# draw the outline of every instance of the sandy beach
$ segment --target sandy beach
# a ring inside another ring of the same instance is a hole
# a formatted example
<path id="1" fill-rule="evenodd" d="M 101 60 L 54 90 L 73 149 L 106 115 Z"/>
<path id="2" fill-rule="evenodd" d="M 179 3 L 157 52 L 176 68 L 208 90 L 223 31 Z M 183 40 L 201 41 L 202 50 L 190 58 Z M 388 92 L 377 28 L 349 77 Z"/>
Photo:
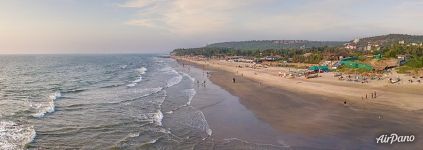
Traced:
<path id="1" fill-rule="evenodd" d="M 262 69 L 242 68 L 237 67 L 238 63 L 228 62 L 215 60 L 211 61 L 197 61 L 178 58 L 182 64 L 192 64 L 200 69 L 211 70 L 209 77 L 210 81 L 223 88 L 233 95 L 239 97 L 239 102 L 254 114 L 258 118 L 272 127 L 277 133 L 277 139 L 269 139 L 275 141 L 279 140 L 294 149 L 308 149 L 312 148 L 321 149 L 415 149 L 423 144 L 419 138 L 423 133 L 422 110 L 423 105 L 422 98 L 422 85 L 417 84 L 407 85 L 403 83 L 396 85 L 390 85 L 383 81 L 366 84 L 354 83 L 339 81 L 330 73 L 321 75 L 324 77 L 313 79 L 288 79 L 279 77 L 277 73 L 286 68 L 270 67 Z M 418 139 L 412 143 L 388 145 L 376 144 L 375 138 L 384 133 L 413 134 Z M 227 121 L 216 118 L 209 120 L 211 128 L 215 127 L 218 132 L 222 128 L 215 125 Z M 377 98 L 360 99 L 364 95 L 376 91 Z M 208 114 L 213 113 L 216 109 L 209 112 L 205 111 L 206 119 Z M 227 128 L 237 128 L 232 126 Z M 236 82 L 231 81 L 235 78 Z M 219 136 L 225 137 L 225 134 Z"/>
<path id="2" fill-rule="evenodd" d="M 249 68 L 244 66 L 251 65 L 247 63 L 231 62 L 220 60 L 197 61 L 192 59 L 180 58 L 206 67 L 216 68 L 233 73 L 239 76 L 245 77 L 269 86 L 281 88 L 287 91 L 321 95 L 321 96 L 332 97 L 339 103 L 343 103 L 345 101 L 353 105 L 364 105 L 368 107 L 390 106 L 412 111 L 413 110 L 419 110 L 423 109 L 423 83 L 407 83 L 408 78 L 401 74 L 402 81 L 398 84 L 390 84 L 387 80 L 373 81 L 370 83 L 364 84 L 344 81 L 340 81 L 334 77 L 334 73 L 324 73 L 320 74 L 321 77 L 313 79 L 297 78 L 293 79 L 283 78 L 277 75 L 279 72 L 283 72 L 287 73 L 290 68 L 276 67 L 270 67 L 258 69 Z M 377 98 L 371 99 L 371 93 L 375 92 L 377 93 Z M 368 100 L 363 102 L 362 97 L 365 99 L 367 93 Z M 395 77 L 398 75 L 393 75 L 391 76 Z"/>

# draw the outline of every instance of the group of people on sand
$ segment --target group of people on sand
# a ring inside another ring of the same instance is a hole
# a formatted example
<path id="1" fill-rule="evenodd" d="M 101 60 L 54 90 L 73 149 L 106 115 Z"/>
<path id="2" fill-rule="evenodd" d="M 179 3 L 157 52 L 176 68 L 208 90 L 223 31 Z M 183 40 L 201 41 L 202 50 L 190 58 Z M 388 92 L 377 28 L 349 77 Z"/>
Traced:
<path id="1" fill-rule="evenodd" d="M 409 79 L 408 82 L 411 83 L 415 82 L 419 83 L 421 83 L 421 81 L 422 80 L 418 79 L 415 81 L 413 79 Z"/>
<path id="2" fill-rule="evenodd" d="M 206 81 L 204 80 L 201 84 L 202 87 L 206 87 Z M 197 87 L 200 87 L 200 82 L 201 81 L 197 80 Z"/>
<path id="3" fill-rule="evenodd" d="M 375 90 L 374 92 L 370 93 L 371 94 L 366 93 L 365 96 L 362 96 L 362 100 L 367 99 L 370 97 L 372 99 L 373 99 L 377 98 L 377 94 Z"/>
<path id="4" fill-rule="evenodd" d="M 362 100 L 371 98 L 372 99 L 376 99 L 377 97 L 377 92 L 375 91 L 369 94 L 369 93 L 364 94 L 366 95 L 361 97 Z M 344 105 L 348 104 L 347 103 L 347 100 L 344 100 Z"/>

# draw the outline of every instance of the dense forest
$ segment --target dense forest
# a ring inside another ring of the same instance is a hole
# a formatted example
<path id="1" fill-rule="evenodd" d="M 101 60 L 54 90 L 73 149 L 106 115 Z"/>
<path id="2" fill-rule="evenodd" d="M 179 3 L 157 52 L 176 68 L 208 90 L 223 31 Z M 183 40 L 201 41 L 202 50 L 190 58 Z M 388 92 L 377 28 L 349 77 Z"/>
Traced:
<path id="1" fill-rule="evenodd" d="M 406 66 L 412 68 L 422 68 L 423 66 L 423 47 L 421 46 L 413 46 L 397 44 L 392 44 L 392 45 L 384 47 L 381 50 L 373 52 L 376 54 L 381 54 L 386 58 L 396 58 L 400 55 L 410 56 L 408 57 L 410 58 L 405 65 Z"/>
<path id="2" fill-rule="evenodd" d="M 179 56 L 190 55 L 201 55 L 206 57 L 219 56 L 244 56 L 252 58 L 257 58 L 267 56 L 279 56 L 281 61 L 290 59 L 293 62 L 316 64 L 324 60 L 337 60 L 341 56 L 347 57 L 350 56 L 354 56 L 362 60 L 366 59 L 366 56 L 376 55 L 380 55 L 383 59 L 396 58 L 401 55 L 405 55 L 409 58 L 405 66 L 412 68 L 423 68 L 423 46 L 419 45 L 399 44 L 398 41 L 404 41 L 407 43 L 419 43 L 423 42 L 423 36 L 416 36 L 396 34 L 387 35 L 360 39 L 359 43 L 379 43 L 381 47 L 377 50 L 371 51 L 344 49 L 342 42 L 321 42 L 298 40 L 293 41 L 293 40 L 254 41 L 238 42 L 229 42 L 212 44 L 201 48 L 194 48 L 176 49 L 170 54 Z"/>
<path id="3" fill-rule="evenodd" d="M 423 42 L 423 36 L 412 35 L 400 34 L 387 34 L 389 35 L 385 35 L 370 37 L 360 39 L 360 40 L 357 44 L 357 46 L 361 47 L 365 46 L 370 43 L 373 44 L 378 44 L 382 46 L 389 46 L 389 45 L 398 43 L 399 41 L 403 41 L 406 43 L 418 43 Z"/>
<path id="4" fill-rule="evenodd" d="M 255 50 L 274 49 L 304 49 L 316 47 L 333 47 L 342 46 L 342 45 L 347 42 L 341 41 L 317 41 L 297 40 L 263 40 L 259 41 L 253 41 L 231 42 L 227 42 L 211 44 L 206 46 L 208 48 L 232 48 L 238 50 Z"/>
<path id="5" fill-rule="evenodd" d="M 322 59 L 338 59 L 332 56 L 342 55 L 346 56 L 351 51 L 347 50 L 342 50 L 332 47 L 306 48 L 308 49 L 277 49 L 255 50 L 239 50 L 231 48 L 215 48 L 206 47 L 202 48 L 197 48 L 179 49 L 173 50 L 172 54 L 177 56 L 194 55 L 201 55 L 206 57 L 219 56 L 244 56 L 252 58 L 258 58 L 266 56 L 280 56 L 282 60 L 288 60 L 288 58 L 292 58 L 292 61 L 295 62 L 314 63 L 312 64 L 319 63 Z M 307 54 L 309 55 L 304 55 Z"/>

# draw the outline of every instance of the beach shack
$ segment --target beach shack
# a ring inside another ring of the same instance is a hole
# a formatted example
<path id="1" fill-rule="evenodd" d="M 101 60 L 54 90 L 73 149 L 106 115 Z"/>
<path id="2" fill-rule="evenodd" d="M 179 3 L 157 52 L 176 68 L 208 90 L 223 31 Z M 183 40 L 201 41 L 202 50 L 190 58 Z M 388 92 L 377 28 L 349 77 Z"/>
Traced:
<path id="1" fill-rule="evenodd" d="M 267 56 L 263 58 L 263 60 L 268 61 L 276 61 L 282 58 L 278 56 Z"/>
<path id="2" fill-rule="evenodd" d="M 309 71 L 318 72 L 329 72 L 329 67 L 327 66 L 312 66 L 308 68 Z"/>
<path id="3" fill-rule="evenodd" d="M 399 66 L 399 62 L 395 59 L 389 59 L 387 60 L 383 60 L 375 61 L 371 62 L 372 66 L 373 67 L 375 71 L 386 71 L 388 70 L 396 67 Z"/>
<path id="4" fill-rule="evenodd" d="M 357 57 L 348 57 L 343 59 L 338 63 L 342 66 L 344 66 L 348 68 L 357 69 L 361 69 L 369 71 L 372 71 L 373 69 L 373 67 L 371 65 L 363 63 L 357 61 Z"/>

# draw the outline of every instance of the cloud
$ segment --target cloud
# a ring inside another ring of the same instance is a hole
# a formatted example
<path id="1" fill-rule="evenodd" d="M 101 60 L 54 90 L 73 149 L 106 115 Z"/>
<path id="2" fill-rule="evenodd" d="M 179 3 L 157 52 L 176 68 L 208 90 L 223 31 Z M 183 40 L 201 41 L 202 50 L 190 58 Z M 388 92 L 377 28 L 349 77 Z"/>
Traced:
<path id="1" fill-rule="evenodd" d="M 319 35 L 340 33 L 343 34 L 352 34 L 351 36 L 357 36 L 357 34 L 392 32 L 398 31 L 422 33 L 422 29 L 418 28 L 423 22 L 418 20 L 423 15 L 423 10 L 421 10 L 422 2 L 417 0 L 405 0 L 400 2 L 392 0 L 299 0 L 296 1 L 292 0 L 129 0 L 120 6 L 123 7 L 132 8 L 138 11 L 135 17 L 128 21 L 127 24 L 149 28 L 158 28 L 173 34 L 184 37 L 196 37 L 204 35 L 218 37 L 219 35 L 231 33 L 235 37 L 244 36 L 248 33 L 259 36 L 258 38 L 267 37 L 305 37 L 309 34 Z M 412 29 L 406 27 L 408 26 L 400 23 L 414 23 Z"/>
<path id="2" fill-rule="evenodd" d="M 136 8 L 141 8 L 146 7 L 150 5 L 152 5 L 159 2 L 161 0 L 131 0 L 119 5 L 121 7 Z"/>
<path id="3" fill-rule="evenodd" d="M 242 9 L 253 6 L 253 4 L 259 2 L 252 0 L 234 0 L 230 1 L 226 0 L 167 0 L 169 1 L 161 0 L 135 0 L 131 1 L 128 1 L 120 6 L 122 7 L 139 8 L 139 11 L 136 18 L 127 22 L 127 24 L 148 27 L 154 27 L 167 29 L 171 33 L 182 35 L 189 35 L 213 33 L 234 25 L 239 13 L 243 11 Z"/>

